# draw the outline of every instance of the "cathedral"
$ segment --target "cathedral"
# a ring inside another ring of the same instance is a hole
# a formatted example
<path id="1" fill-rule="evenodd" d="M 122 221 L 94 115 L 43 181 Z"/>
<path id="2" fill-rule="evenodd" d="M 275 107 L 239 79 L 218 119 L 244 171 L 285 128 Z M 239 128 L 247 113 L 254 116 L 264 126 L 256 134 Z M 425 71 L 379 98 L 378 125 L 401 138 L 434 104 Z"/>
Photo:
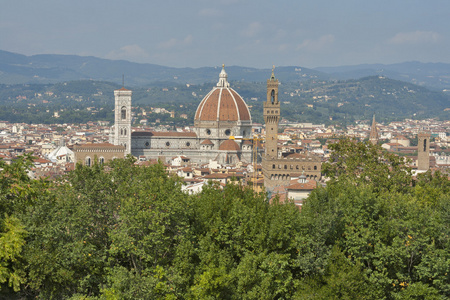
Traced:
<path id="1" fill-rule="evenodd" d="M 195 163 L 208 163 L 211 159 L 221 164 L 235 164 L 240 161 L 248 163 L 252 161 L 252 142 L 246 139 L 251 139 L 252 121 L 249 108 L 240 95 L 230 87 L 227 74 L 223 65 L 218 82 L 200 103 L 196 111 L 194 121 L 194 132 L 188 132 L 132 131 L 131 105 L 132 91 L 124 88 L 114 91 L 115 101 L 115 121 L 111 144 L 124 146 L 126 154 L 131 154 L 136 157 L 144 157 L 148 159 L 159 159 L 165 162 L 175 157 L 182 156 L 186 157 Z M 238 136 L 242 139 L 230 139 L 231 136 Z"/>

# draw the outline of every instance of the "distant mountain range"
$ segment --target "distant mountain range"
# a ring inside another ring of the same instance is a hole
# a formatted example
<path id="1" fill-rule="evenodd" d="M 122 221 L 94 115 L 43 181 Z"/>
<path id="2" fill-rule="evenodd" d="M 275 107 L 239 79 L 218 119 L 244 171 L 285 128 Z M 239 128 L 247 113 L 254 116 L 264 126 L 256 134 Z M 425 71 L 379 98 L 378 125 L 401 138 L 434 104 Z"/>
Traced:
<path id="1" fill-rule="evenodd" d="M 364 77 L 376 75 L 380 75 L 399 80 L 439 90 L 450 89 L 450 64 L 442 63 L 423 63 L 414 61 L 387 65 L 381 64 L 364 64 L 351 66 L 325 67 L 315 68 L 314 70 L 326 73 L 333 79 L 358 79 Z"/>
<path id="2" fill-rule="evenodd" d="M 161 82 L 166 82 L 198 84 L 208 82 L 217 81 L 220 67 L 187 68 L 174 68 L 151 64 L 135 63 L 123 60 L 111 60 L 98 58 L 90 56 L 62 55 L 51 54 L 27 56 L 0 50 L 0 83 L 8 84 L 27 83 L 55 83 L 64 81 L 88 79 L 121 83 L 123 74 L 125 78 L 125 85 L 132 86 L 143 86 Z M 232 75 L 231 80 L 257 82 L 265 81 L 271 74 L 271 69 L 261 69 L 233 66 L 226 66 L 227 73 Z M 279 67 L 277 71 L 277 78 L 283 81 L 295 81 L 316 78 L 328 78 L 329 76 L 321 72 L 309 69 L 296 67 Z"/>
<path id="3" fill-rule="evenodd" d="M 0 50 L 0 83 L 8 84 L 27 83 L 55 83 L 65 81 L 90 79 L 118 83 L 122 83 L 122 75 L 125 75 L 125 86 L 143 86 L 152 85 L 159 82 L 165 82 L 197 84 L 216 81 L 220 67 L 187 68 L 174 68 L 153 64 L 143 64 L 120 60 L 111 60 L 98 58 L 90 56 L 64 55 L 46 54 L 29 56 Z M 276 76 L 282 82 L 296 82 L 314 79 L 319 80 L 333 80 L 356 79 L 363 77 L 375 75 L 382 75 L 390 78 L 425 86 L 437 90 L 450 89 L 450 64 L 438 63 L 405 62 L 405 63 L 387 65 L 377 64 L 371 64 L 335 67 L 324 67 L 311 69 L 295 66 L 277 67 Z M 226 69 L 231 81 L 264 82 L 270 75 L 271 69 L 260 69 L 236 66 L 227 66 Z"/>

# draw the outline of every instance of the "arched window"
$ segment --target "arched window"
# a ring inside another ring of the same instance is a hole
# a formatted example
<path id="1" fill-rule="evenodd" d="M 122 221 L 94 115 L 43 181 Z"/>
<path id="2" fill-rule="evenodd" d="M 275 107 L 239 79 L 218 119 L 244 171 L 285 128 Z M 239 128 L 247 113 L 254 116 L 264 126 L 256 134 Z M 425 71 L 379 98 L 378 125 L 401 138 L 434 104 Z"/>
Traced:
<path id="1" fill-rule="evenodd" d="M 105 161 L 104 157 L 100 157 L 99 162 L 100 164 L 104 164 Z"/>
<path id="2" fill-rule="evenodd" d="M 275 100 L 275 90 L 272 90 L 271 93 L 271 103 L 274 104 Z"/>
<path id="3" fill-rule="evenodd" d="M 121 118 L 122 120 L 126 119 L 126 109 L 127 108 L 123 107 L 121 109 Z"/>
<path id="4" fill-rule="evenodd" d="M 314 170 L 317 170 L 317 166 L 314 166 Z"/>
<path id="5" fill-rule="evenodd" d="M 89 167 L 91 166 L 91 158 L 90 157 L 86 157 L 85 160 L 85 165 Z"/>
<path id="6" fill-rule="evenodd" d="M 124 129 L 123 134 L 125 137 L 127 135 L 127 131 L 128 130 Z"/>
<path id="7" fill-rule="evenodd" d="M 275 169 L 275 164 L 273 164 L 272 168 Z"/>
<path id="8" fill-rule="evenodd" d="M 427 148 L 427 139 L 424 139 L 423 147 L 423 151 L 425 152 Z"/>

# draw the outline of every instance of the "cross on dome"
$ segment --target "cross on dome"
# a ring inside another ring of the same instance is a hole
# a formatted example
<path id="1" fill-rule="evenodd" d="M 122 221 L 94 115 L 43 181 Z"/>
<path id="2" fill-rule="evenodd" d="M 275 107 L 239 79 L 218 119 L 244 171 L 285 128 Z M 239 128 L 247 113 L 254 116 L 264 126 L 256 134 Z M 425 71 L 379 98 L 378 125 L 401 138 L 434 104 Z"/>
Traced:
<path id="1" fill-rule="evenodd" d="M 231 86 L 230 85 L 227 80 L 227 74 L 224 69 L 225 65 L 223 63 L 222 68 L 222 70 L 219 75 L 219 82 L 217 83 L 217 87 L 223 87 L 227 88 Z"/>

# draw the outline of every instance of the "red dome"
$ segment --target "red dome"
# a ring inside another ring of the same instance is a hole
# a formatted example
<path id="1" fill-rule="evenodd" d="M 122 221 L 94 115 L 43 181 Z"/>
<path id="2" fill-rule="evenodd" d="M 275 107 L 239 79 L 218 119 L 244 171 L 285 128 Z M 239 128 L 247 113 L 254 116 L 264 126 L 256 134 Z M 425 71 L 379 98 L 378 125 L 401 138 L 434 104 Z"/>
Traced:
<path id="1" fill-rule="evenodd" d="M 219 150 L 234 151 L 239 151 L 240 149 L 239 145 L 233 140 L 229 139 L 230 140 L 226 140 L 220 145 Z"/>
<path id="2" fill-rule="evenodd" d="M 227 75 L 223 69 L 221 70 L 219 84 L 207 95 L 204 98 L 199 105 L 196 112 L 194 120 L 197 121 L 252 121 L 248 107 L 240 95 L 230 87 L 227 81 Z"/>

